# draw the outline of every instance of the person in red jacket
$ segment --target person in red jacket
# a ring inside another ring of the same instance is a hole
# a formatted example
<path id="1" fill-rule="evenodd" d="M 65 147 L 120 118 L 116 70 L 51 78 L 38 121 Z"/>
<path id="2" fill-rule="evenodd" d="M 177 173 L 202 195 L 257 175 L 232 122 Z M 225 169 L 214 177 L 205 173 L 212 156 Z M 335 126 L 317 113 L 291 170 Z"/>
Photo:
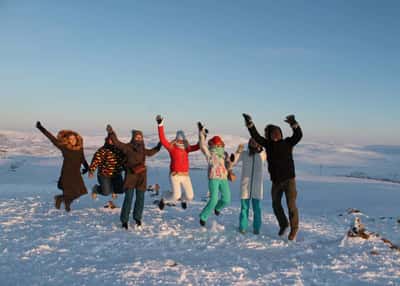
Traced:
<path id="1" fill-rule="evenodd" d="M 170 168 L 170 175 L 171 191 L 164 194 L 159 203 L 160 210 L 164 209 L 166 203 L 173 203 L 180 199 L 183 210 L 187 208 L 187 202 L 193 200 L 194 196 L 193 189 L 189 173 L 189 153 L 197 151 L 200 149 L 199 144 L 193 145 L 189 144 L 183 131 L 177 131 L 175 140 L 169 142 L 165 136 L 163 123 L 163 119 L 159 114 L 156 118 L 158 125 L 158 130 L 160 142 L 169 153 L 171 159 Z M 181 196 L 181 190 L 183 186 L 184 196 Z"/>

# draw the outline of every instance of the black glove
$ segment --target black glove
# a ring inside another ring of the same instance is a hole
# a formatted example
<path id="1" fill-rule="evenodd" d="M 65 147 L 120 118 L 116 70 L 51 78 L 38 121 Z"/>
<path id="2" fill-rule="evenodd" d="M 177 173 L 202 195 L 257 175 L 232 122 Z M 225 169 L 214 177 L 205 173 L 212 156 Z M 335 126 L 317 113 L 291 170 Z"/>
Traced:
<path id="1" fill-rule="evenodd" d="M 37 121 L 36 124 L 36 128 L 40 129 L 43 128 L 43 127 L 40 121 Z"/>
<path id="2" fill-rule="evenodd" d="M 251 116 L 247 114 L 243 113 L 242 115 L 243 115 L 245 122 L 246 126 L 249 127 L 253 124 Z"/>
<path id="3" fill-rule="evenodd" d="M 294 115 L 288 115 L 285 120 L 285 122 L 286 122 L 292 126 L 297 124 L 297 122 Z"/>
<path id="4" fill-rule="evenodd" d="M 203 123 L 199 122 L 197 123 L 199 131 L 202 132 L 204 129 L 205 134 L 209 134 L 207 133 L 209 132 L 207 128 L 206 130 L 205 127 L 201 124 Z"/>
<path id="5" fill-rule="evenodd" d="M 235 154 L 232 153 L 230 156 L 230 161 L 233 163 L 235 160 Z"/>
<path id="6" fill-rule="evenodd" d="M 82 175 L 84 175 L 89 172 L 89 168 L 84 168 L 81 172 Z"/>
<path id="7" fill-rule="evenodd" d="M 109 123 L 106 127 L 106 130 L 108 134 L 109 134 L 113 133 L 113 129 L 111 125 Z"/>
<path id="8" fill-rule="evenodd" d="M 157 149 L 160 150 L 161 150 L 162 146 L 162 144 L 163 143 L 159 142 L 158 143 L 156 146 Z"/>
<path id="9" fill-rule="evenodd" d="M 157 115 L 156 120 L 158 124 L 161 124 L 163 120 L 163 119 L 161 115 Z"/>

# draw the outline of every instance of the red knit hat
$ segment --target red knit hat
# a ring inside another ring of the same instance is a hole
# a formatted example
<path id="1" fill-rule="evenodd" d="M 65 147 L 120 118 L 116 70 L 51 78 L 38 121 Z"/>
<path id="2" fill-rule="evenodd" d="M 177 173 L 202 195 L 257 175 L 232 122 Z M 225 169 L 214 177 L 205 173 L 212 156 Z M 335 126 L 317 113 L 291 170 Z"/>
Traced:
<path id="1" fill-rule="evenodd" d="M 208 143 L 209 146 L 215 146 L 224 147 L 225 145 L 222 139 L 218 136 L 215 136 L 209 140 Z"/>

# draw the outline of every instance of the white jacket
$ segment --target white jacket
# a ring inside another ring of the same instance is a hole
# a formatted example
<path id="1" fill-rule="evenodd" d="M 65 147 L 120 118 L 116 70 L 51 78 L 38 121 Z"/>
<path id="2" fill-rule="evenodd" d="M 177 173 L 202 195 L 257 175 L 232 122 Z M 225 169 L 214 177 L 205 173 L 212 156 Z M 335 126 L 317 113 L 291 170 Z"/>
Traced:
<path id="1" fill-rule="evenodd" d="M 264 150 L 260 153 L 256 153 L 251 157 L 248 150 L 239 153 L 235 153 L 235 160 L 233 163 L 234 165 L 242 161 L 241 190 L 241 199 L 249 199 L 253 198 L 263 200 L 263 189 L 264 175 L 267 156 Z"/>

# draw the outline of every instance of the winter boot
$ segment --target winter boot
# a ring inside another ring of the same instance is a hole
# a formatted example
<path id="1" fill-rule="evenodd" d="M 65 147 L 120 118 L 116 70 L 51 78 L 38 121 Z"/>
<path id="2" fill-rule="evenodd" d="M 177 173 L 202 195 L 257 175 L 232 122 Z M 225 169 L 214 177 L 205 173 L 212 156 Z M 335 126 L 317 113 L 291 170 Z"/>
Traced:
<path id="1" fill-rule="evenodd" d="M 206 223 L 206 221 L 203 221 L 201 218 L 200 220 L 200 225 L 203 227 L 205 227 Z"/>
<path id="2" fill-rule="evenodd" d="M 128 229 L 128 223 L 122 223 L 122 228 L 126 229 L 127 231 Z"/>
<path id="3" fill-rule="evenodd" d="M 106 208 L 115 209 L 116 207 L 116 205 L 112 202 L 114 201 L 108 201 L 106 205 L 103 207 Z"/>
<path id="4" fill-rule="evenodd" d="M 253 230 L 254 235 L 259 235 L 260 233 L 260 231 L 258 230 Z"/>
<path id="5" fill-rule="evenodd" d="M 66 200 L 64 202 L 65 206 L 65 210 L 68 212 L 72 211 L 71 210 L 71 206 L 70 208 L 72 202 L 70 201 L 72 200 Z"/>
<path id="6" fill-rule="evenodd" d="M 97 197 L 97 190 L 98 186 L 97 184 L 92 187 L 92 191 L 91 196 L 94 201 Z"/>
<path id="7" fill-rule="evenodd" d="M 159 209 L 162 210 L 164 209 L 165 205 L 164 201 L 165 200 L 161 199 L 158 205 Z"/>
<path id="8" fill-rule="evenodd" d="M 298 229 L 296 228 L 293 229 L 292 228 L 289 234 L 288 239 L 290 241 L 296 240 Z"/>
<path id="9" fill-rule="evenodd" d="M 136 224 L 139 228 L 142 224 L 141 220 L 139 220 L 135 219 Z"/>
<path id="10" fill-rule="evenodd" d="M 187 202 L 181 202 L 182 209 L 187 209 Z"/>
<path id="11" fill-rule="evenodd" d="M 58 195 L 54 197 L 55 201 L 55 208 L 59 210 L 61 207 L 61 205 L 63 201 L 63 199 L 62 195 Z"/>
<path id="12" fill-rule="evenodd" d="M 284 226 L 286 227 L 281 227 L 279 231 L 278 235 L 281 237 L 285 236 L 286 232 L 287 234 L 288 226 Z"/>
<path id="13" fill-rule="evenodd" d="M 214 212 L 216 216 L 218 216 L 222 213 L 221 212 L 215 209 Z"/>

